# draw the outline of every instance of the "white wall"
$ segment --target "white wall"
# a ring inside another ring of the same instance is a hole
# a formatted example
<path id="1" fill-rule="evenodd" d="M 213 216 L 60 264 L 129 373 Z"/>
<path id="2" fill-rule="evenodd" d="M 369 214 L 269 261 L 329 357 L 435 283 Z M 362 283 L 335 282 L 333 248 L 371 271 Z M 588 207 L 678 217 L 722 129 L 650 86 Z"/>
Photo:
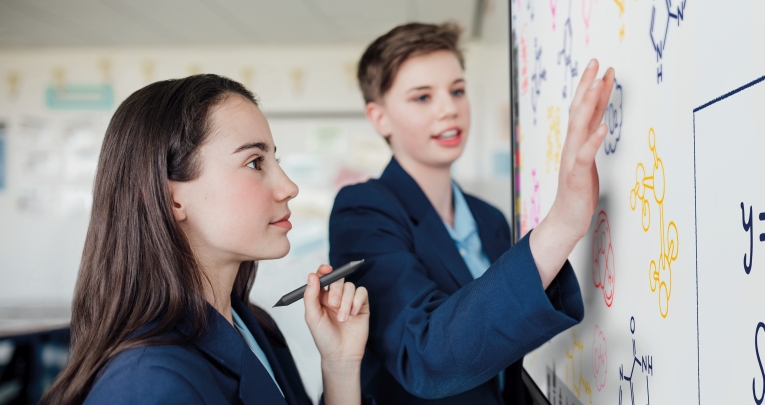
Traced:
<path id="1" fill-rule="evenodd" d="M 270 121 L 284 169 L 300 187 L 300 195 L 291 205 L 295 227 L 290 234 L 293 251 L 284 259 L 262 263 L 252 298 L 272 313 L 286 336 L 311 395 L 315 397 L 320 391 L 319 358 L 303 320 L 302 304 L 274 310 L 269 309 L 281 295 L 304 283 L 306 274 L 327 260 L 327 221 L 336 190 L 344 183 L 378 176 L 391 157 L 387 146 L 363 117 L 363 102 L 355 82 L 355 66 L 365 45 L 338 46 L 284 47 L 66 49 L 0 51 L 0 121 L 6 124 L 6 156 L 0 158 L 7 171 L 5 188 L 0 189 L 0 306 L 70 303 L 88 221 L 93 177 L 103 134 L 115 107 L 132 92 L 150 82 L 202 72 L 218 73 L 243 82 L 261 97 L 263 108 Z M 509 159 L 508 97 L 509 93 L 507 44 L 472 44 L 467 45 L 467 80 L 473 118 L 470 139 L 464 155 L 455 167 L 455 176 L 467 190 L 485 197 L 510 215 L 510 175 L 499 164 Z M 105 109 L 55 110 L 46 105 L 45 92 L 48 87 L 109 84 L 114 92 L 114 105 Z M 319 117 L 305 118 L 310 112 L 319 113 Z M 343 112 L 342 118 L 330 113 Z"/>

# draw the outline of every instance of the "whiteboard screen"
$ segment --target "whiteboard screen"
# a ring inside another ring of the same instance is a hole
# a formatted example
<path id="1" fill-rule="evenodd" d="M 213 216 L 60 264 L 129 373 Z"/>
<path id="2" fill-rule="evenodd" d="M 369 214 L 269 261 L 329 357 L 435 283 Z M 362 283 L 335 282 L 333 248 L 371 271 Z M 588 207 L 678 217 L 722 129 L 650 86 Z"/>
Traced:
<path id="1" fill-rule="evenodd" d="M 616 82 L 604 121 L 611 129 L 596 158 L 600 179 L 600 199 L 588 232 L 569 257 L 579 280 L 585 306 L 585 320 L 525 356 L 524 367 L 545 396 L 554 404 L 760 404 L 765 394 L 765 295 L 761 293 L 765 280 L 765 147 L 765 23 L 765 1 L 716 2 L 693 0 L 510 0 L 517 85 L 517 207 L 520 235 L 526 234 L 544 218 L 555 198 L 561 151 L 565 139 L 572 92 L 591 57 L 600 60 L 602 74 L 609 65 L 616 69 Z"/>

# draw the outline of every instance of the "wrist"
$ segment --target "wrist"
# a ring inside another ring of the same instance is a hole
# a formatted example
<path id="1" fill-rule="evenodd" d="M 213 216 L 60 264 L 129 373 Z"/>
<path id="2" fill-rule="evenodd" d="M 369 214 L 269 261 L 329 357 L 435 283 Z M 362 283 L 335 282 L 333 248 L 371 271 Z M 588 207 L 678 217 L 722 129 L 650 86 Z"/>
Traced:
<path id="1" fill-rule="evenodd" d="M 349 378 L 355 376 L 360 375 L 361 360 L 350 360 L 346 359 L 342 360 L 326 359 L 321 359 L 321 365 L 322 373 L 326 376 L 330 375 L 335 376 L 341 376 Z"/>

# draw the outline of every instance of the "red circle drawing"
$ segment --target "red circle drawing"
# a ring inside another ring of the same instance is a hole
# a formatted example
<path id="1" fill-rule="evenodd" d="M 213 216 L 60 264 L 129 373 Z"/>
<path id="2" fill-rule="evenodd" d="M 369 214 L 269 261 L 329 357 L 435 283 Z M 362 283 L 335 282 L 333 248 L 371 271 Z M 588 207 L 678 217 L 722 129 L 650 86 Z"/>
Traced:
<path id="1" fill-rule="evenodd" d="M 612 305 L 614 296 L 615 272 L 614 255 L 608 219 L 605 211 L 601 211 L 598 215 L 592 242 L 592 273 L 594 286 L 603 290 L 605 304 L 609 307 Z"/>

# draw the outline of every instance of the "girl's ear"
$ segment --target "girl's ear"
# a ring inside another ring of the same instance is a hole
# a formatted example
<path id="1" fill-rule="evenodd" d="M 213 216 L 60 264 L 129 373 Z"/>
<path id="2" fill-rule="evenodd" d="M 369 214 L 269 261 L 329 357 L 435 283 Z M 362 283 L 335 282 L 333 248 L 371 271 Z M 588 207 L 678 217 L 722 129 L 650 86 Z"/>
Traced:
<path id="1" fill-rule="evenodd" d="M 392 132 L 392 129 L 384 107 L 376 102 L 372 101 L 372 102 L 367 103 L 365 111 L 366 116 L 373 125 L 378 133 L 385 138 L 389 138 Z"/>
<path id="2" fill-rule="evenodd" d="M 176 222 L 182 222 L 187 218 L 186 207 L 181 198 L 182 193 L 180 189 L 182 188 L 182 183 L 177 182 L 173 181 L 168 181 L 169 189 L 172 205 L 173 212 Z"/>

